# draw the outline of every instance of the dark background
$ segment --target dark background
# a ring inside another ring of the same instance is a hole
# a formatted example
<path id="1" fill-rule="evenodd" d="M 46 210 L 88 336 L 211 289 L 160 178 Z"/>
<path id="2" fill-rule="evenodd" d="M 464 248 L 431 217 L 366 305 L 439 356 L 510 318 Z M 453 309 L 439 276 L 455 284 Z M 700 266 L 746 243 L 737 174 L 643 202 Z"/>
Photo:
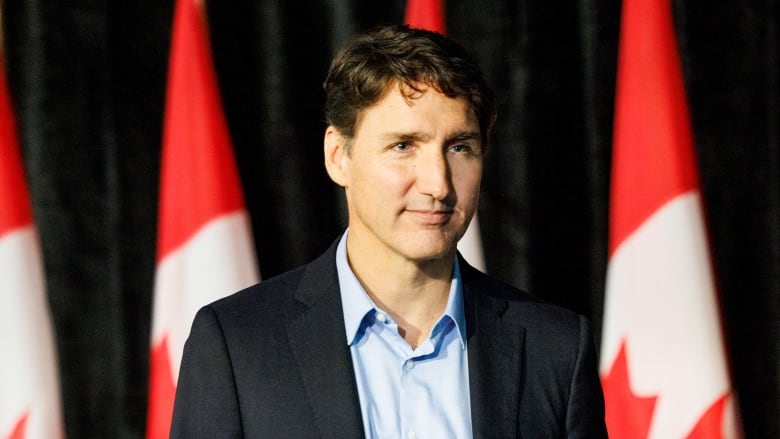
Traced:
<path id="1" fill-rule="evenodd" d="M 144 430 L 162 114 L 173 1 L 7 0 L 4 5 L 9 80 L 18 115 L 24 158 L 42 244 L 60 355 L 67 431 L 71 438 L 142 438 Z M 548 1 L 516 0 L 449 0 L 447 31 L 475 54 L 499 94 L 499 122 L 487 161 L 480 215 L 488 272 L 533 293 L 592 317 L 599 338 L 605 276 L 609 169 L 620 2 L 613 0 Z M 774 1 L 683 1 L 672 2 L 688 91 L 734 383 L 748 438 L 780 437 L 780 145 L 778 11 Z M 332 52 L 350 35 L 379 23 L 402 23 L 404 1 L 323 0 L 298 2 L 265 0 L 253 2 L 210 2 L 208 13 L 220 85 L 253 226 L 261 271 L 265 279 L 313 258 L 335 238 L 345 224 L 342 196 L 323 171 L 321 151 L 323 128 L 321 84 Z"/>

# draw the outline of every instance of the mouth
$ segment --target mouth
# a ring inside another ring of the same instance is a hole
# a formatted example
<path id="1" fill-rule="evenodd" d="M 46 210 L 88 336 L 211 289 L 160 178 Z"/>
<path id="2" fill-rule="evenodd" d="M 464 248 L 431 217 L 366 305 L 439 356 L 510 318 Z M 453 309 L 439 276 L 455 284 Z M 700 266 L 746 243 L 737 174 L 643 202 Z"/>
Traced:
<path id="1" fill-rule="evenodd" d="M 421 224 L 434 226 L 446 224 L 452 217 L 454 213 L 454 210 L 449 210 L 445 209 L 441 210 L 419 210 L 411 209 L 406 211 L 418 220 Z"/>

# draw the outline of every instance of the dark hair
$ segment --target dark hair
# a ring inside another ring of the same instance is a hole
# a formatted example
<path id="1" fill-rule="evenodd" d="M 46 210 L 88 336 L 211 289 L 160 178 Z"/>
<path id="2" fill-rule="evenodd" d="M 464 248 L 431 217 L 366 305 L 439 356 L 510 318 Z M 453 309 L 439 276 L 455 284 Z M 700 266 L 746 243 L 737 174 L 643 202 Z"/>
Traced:
<path id="1" fill-rule="evenodd" d="M 423 84 L 433 88 L 449 97 L 465 97 L 477 116 L 483 143 L 486 148 L 496 117 L 495 98 L 481 71 L 462 46 L 443 35 L 434 32 L 397 25 L 379 27 L 371 32 L 359 35 L 338 52 L 332 62 L 326 79 L 323 85 L 326 95 L 325 112 L 326 121 L 348 137 L 353 137 L 355 128 L 360 112 L 376 102 L 382 95 L 390 83 L 397 82 L 408 99 L 412 99 L 421 91 L 419 85 Z"/>

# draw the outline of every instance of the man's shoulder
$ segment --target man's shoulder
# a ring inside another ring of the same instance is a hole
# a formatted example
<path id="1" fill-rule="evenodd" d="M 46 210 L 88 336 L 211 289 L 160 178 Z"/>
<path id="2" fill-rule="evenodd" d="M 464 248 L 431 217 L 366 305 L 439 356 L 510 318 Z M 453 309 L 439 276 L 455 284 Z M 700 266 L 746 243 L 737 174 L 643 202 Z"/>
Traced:
<path id="1" fill-rule="evenodd" d="M 541 299 L 513 286 L 492 277 L 483 274 L 478 276 L 472 292 L 475 296 L 477 307 L 477 314 L 482 317 L 476 321 L 477 331 L 487 329 L 489 334 L 500 337 L 507 346 L 513 346 L 511 340 L 522 340 L 524 352 L 528 362 L 525 366 L 536 373 L 541 373 L 545 370 L 553 370 L 561 377 L 570 377 L 574 366 L 584 349 L 589 349 L 593 340 L 592 330 L 589 320 L 583 315 L 553 303 Z"/>
<path id="2" fill-rule="evenodd" d="M 465 287 L 478 297 L 480 302 L 489 303 L 493 307 L 497 307 L 503 319 L 515 322 L 527 330 L 537 330 L 543 332 L 554 330 L 558 331 L 565 330 L 579 331 L 583 316 L 571 310 L 540 298 L 539 297 L 505 282 L 495 277 L 476 271 L 468 274 Z"/>
<path id="3" fill-rule="evenodd" d="M 269 278 L 207 305 L 219 315 L 229 314 L 234 315 L 249 315 L 254 319 L 268 315 L 278 322 L 282 315 L 293 313 L 301 306 L 305 306 L 311 291 L 323 292 L 336 281 L 335 254 L 334 246 L 313 260 L 305 264 Z"/>
<path id="4" fill-rule="evenodd" d="M 266 279 L 214 302 L 209 305 L 218 310 L 251 307 L 257 304 L 262 303 L 266 305 L 276 302 L 286 300 L 292 297 L 291 292 L 295 290 L 299 284 L 303 275 L 306 266 L 304 265 L 270 278 Z"/>

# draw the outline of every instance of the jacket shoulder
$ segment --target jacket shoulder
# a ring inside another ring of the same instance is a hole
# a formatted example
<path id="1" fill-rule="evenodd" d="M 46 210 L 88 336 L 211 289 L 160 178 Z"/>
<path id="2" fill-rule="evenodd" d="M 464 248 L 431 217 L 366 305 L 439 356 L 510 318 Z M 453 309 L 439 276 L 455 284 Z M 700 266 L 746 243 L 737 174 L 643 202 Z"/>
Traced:
<path id="1" fill-rule="evenodd" d="M 496 316 L 502 323 L 504 330 L 522 332 L 528 349 L 539 349 L 544 352 L 565 351 L 575 355 L 583 340 L 592 339 L 590 323 L 585 316 L 563 307 L 541 299 L 525 291 L 498 279 L 480 272 L 468 265 L 465 270 L 461 269 L 464 280 L 464 289 L 469 300 L 474 300 L 481 312 Z"/>

